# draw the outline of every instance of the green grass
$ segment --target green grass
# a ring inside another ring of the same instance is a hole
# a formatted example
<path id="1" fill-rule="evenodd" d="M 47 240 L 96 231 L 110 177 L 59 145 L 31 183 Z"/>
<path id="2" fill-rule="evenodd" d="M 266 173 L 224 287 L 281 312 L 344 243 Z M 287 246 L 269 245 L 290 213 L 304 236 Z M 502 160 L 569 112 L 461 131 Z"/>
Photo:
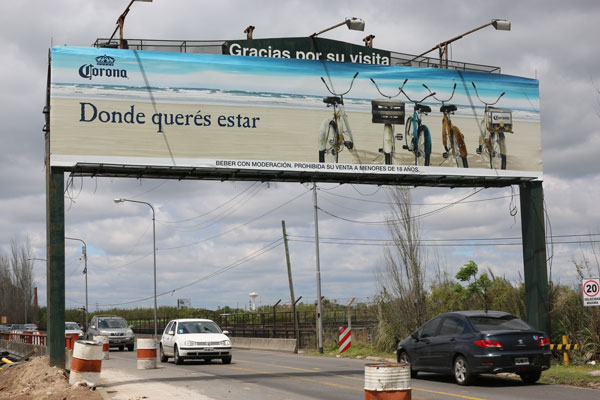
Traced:
<path id="1" fill-rule="evenodd" d="M 394 352 L 382 352 L 377 350 L 372 346 L 367 344 L 361 343 L 353 343 L 351 347 L 346 351 L 339 356 L 343 357 L 354 358 L 361 357 L 363 358 L 369 356 L 373 357 L 386 358 L 391 358 L 395 359 L 396 356 Z M 337 344 L 332 344 L 334 345 L 324 346 L 323 350 L 324 352 L 323 356 L 327 356 L 334 357 L 339 355 L 339 350 Z M 305 354 L 314 355 L 319 355 L 318 351 L 310 351 Z"/>
<path id="2" fill-rule="evenodd" d="M 567 385 L 585 387 L 592 387 L 600 389 L 600 377 L 587 375 L 588 372 L 600 370 L 600 366 L 596 365 L 572 365 L 568 367 L 561 365 L 553 364 L 549 370 L 543 372 L 540 382 L 546 383 Z"/>

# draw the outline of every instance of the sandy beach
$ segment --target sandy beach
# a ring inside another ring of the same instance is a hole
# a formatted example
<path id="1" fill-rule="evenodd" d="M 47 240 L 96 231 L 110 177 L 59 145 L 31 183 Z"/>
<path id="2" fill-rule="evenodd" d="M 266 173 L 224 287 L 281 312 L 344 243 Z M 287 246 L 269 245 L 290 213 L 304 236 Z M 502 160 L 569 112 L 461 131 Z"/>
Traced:
<path id="1" fill-rule="evenodd" d="M 322 121 L 332 115 L 331 109 L 316 110 L 278 107 L 249 107 L 162 103 L 155 106 L 145 102 L 104 100 L 80 100 L 89 104 L 82 106 L 79 99 L 51 98 L 51 151 L 53 155 L 125 157 L 150 157 L 154 158 L 295 161 L 317 162 L 318 158 L 317 140 Z M 377 151 L 383 143 L 383 125 L 371 123 L 371 113 L 347 112 L 354 137 L 354 151 L 343 150 L 339 156 L 339 163 L 372 164 L 383 164 L 383 155 Z M 513 121 L 514 134 L 506 134 L 507 155 L 507 169 L 525 171 L 542 171 L 540 123 Z M 478 144 L 479 126 L 474 118 L 452 117 L 453 124 L 461 129 L 467 144 L 469 168 L 489 168 L 489 160 L 474 153 Z M 432 140 L 431 166 L 456 168 L 453 161 L 442 157 L 443 149 L 441 133 L 442 115 L 423 115 L 423 122 L 430 128 Z M 414 155 L 401 147 L 405 143 L 397 141 L 394 165 L 414 165 Z M 399 125 L 395 130 L 404 133 L 405 126 Z"/>

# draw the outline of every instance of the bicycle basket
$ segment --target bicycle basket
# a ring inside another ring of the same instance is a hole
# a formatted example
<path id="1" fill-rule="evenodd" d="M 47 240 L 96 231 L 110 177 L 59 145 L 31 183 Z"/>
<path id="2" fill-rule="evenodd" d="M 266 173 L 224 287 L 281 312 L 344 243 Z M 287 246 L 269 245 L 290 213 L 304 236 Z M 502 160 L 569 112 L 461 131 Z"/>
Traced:
<path id="1" fill-rule="evenodd" d="M 493 132 L 512 132 L 512 110 L 503 108 L 489 107 L 487 112 L 488 114 L 488 129 Z"/>
<path id="2" fill-rule="evenodd" d="M 372 100 L 372 123 L 392 124 L 403 125 L 405 118 L 405 102 L 395 100 L 377 99 L 379 100 Z"/>

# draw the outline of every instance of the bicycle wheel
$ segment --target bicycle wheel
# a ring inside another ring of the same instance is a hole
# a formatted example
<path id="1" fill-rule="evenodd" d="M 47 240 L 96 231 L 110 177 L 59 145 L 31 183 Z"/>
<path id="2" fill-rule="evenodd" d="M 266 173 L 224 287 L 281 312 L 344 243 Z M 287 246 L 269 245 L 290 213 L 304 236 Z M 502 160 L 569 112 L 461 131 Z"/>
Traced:
<path id="1" fill-rule="evenodd" d="M 491 151 L 490 156 L 490 168 L 498 170 L 498 169 L 505 170 L 506 168 L 506 155 L 501 153 L 504 146 L 504 133 L 500 132 L 494 132 L 496 133 L 491 133 L 490 138 Z"/>
<path id="2" fill-rule="evenodd" d="M 429 130 L 426 126 L 422 125 L 419 128 L 417 132 L 417 137 L 412 140 L 416 142 L 413 145 L 415 157 L 415 165 L 425 166 L 429 166 L 430 162 L 431 146 L 431 138 Z"/>
<path id="3" fill-rule="evenodd" d="M 383 144 L 382 151 L 383 151 L 385 164 L 390 166 L 393 162 L 393 156 L 395 149 L 395 141 L 393 132 L 393 128 L 391 124 L 384 124 Z"/>
<path id="4" fill-rule="evenodd" d="M 450 128 L 450 134 L 454 159 L 458 168 L 465 167 L 463 168 L 468 168 L 468 164 L 466 156 L 466 148 L 461 132 L 455 127 Z"/>
<path id="5" fill-rule="evenodd" d="M 323 156 L 323 162 L 332 163 L 338 163 L 339 145 L 339 133 L 338 128 L 336 123 L 333 119 L 329 124 L 327 129 L 326 140 L 326 147 Z"/>
<path id="6" fill-rule="evenodd" d="M 413 126 L 413 118 L 409 117 L 405 123 L 405 136 L 404 134 L 405 142 L 405 146 L 402 146 L 407 150 L 412 151 Z"/>

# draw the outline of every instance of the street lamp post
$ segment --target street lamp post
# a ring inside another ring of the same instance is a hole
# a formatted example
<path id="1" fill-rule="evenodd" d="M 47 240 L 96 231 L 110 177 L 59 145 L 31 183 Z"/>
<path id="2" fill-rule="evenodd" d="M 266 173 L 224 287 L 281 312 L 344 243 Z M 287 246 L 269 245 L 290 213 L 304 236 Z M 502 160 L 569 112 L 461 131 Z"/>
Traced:
<path id="1" fill-rule="evenodd" d="M 108 41 L 109 44 L 116 33 L 117 31 L 118 29 L 120 33 L 120 35 L 119 48 L 124 49 L 123 31 L 125 18 L 130 10 L 130 8 L 135 1 L 148 2 L 152 2 L 152 0 L 131 0 L 129 4 L 125 10 L 119 17 L 116 23 L 117 23 L 117 27 L 115 29 L 113 33 Z"/>
<path id="2" fill-rule="evenodd" d="M 157 300 L 156 277 L 156 245 L 155 222 L 155 211 L 153 206 L 149 203 L 141 201 L 119 198 L 114 199 L 114 203 L 130 202 L 148 205 L 152 211 L 153 233 L 153 264 L 154 286 L 154 338 L 156 341 L 157 335 Z"/>
<path id="3" fill-rule="evenodd" d="M 65 239 L 79 241 L 83 244 L 82 249 L 82 253 L 84 261 L 84 268 L 83 273 L 85 276 L 85 314 L 84 312 L 85 318 L 85 328 L 87 333 L 88 327 L 88 279 L 87 256 L 87 247 L 85 241 L 77 238 L 65 237 Z"/>
<path id="4" fill-rule="evenodd" d="M 443 59 L 445 55 L 445 68 L 448 69 L 448 45 L 455 41 L 459 40 L 465 36 L 489 26 L 493 26 L 497 30 L 502 30 L 511 31 L 511 22 L 507 20 L 499 19 L 494 19 L 490 22 L 468 31 L 462 34 L 440 43 L 436 45 L 430 49 L 416 56 L 407 62 L 408 65 L 413 61 L 436 49 L 440 50 L 439 51 L 439 67 L 444 69 L 444 63 Z"/>

